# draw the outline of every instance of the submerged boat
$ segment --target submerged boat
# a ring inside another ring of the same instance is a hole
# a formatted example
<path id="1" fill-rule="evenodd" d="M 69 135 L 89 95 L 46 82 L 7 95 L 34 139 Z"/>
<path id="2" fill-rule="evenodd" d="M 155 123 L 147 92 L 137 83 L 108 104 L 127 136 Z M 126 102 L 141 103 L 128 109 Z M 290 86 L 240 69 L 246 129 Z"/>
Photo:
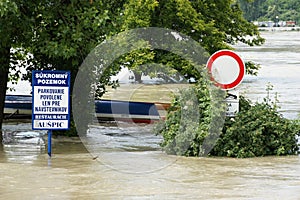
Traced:
<path id="1" fill-rule="evenodd" d="M 4 118 L 7 119 L 31 119 L 32 107 L 32 96 L 28 95 L 6 95 L 4 110 Z"/>
<path id="2" fill-rule="evenodd" d="M 159 111 L 163 111 L 168 108 L 168 104 L 164 103 L 138 102 L 129 101 L 109 100 L 95 100 L 95 112 L 98 120 L 103 121 L 121 121 L 139 123 L 152 123 L 159 120 L 164 119 L 164 115 L 162 117 Z M 32 96 L 28 95 L 6 95 L 4 114 L 5 114 L 5 119 L 22 119 L 26 118 L 31 119 L 32 107 Z"/>

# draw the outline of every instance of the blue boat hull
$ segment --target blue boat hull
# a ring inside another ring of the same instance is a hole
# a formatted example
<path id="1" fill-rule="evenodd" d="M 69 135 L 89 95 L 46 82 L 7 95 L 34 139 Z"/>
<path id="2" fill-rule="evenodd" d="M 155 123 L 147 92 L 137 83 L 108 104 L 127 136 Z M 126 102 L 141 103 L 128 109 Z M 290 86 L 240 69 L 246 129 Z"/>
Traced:
<path id="1" fill-rule="evenodd" d="M 98 119 L 107 120 L 119 121 L 123 121 L 139 123 L 151 123 L 155 121 L 160 120 L 160 116 L 156 107 L 154 103 L 134 102 L 123 101 L 107 100 L 96 100 L 95 102 L 95 106 L 96 114 Z"/>
<path id="2" fill-rule="evenodd" d="M 4 110 L 4 118 L 7 119 L 14 119 L 27 118 L 31 118 L 32 108 L 32 97 L 28 95 L 6 95 Z"/>
<path id="3" fill-rule="evenodd" d="M 122 121 L 138 123 L 152 123 L 161 119 L 155 103 L 142 102 L 138 102 L 111 100 L 95 100 L 95 111 L 98 119 L 104 121 Z M 4 113 L 7 119 L 26 118 L 31 119 L 32 107 L 32 96 L 28 95 L 7 95 L 6 97 Z"/>

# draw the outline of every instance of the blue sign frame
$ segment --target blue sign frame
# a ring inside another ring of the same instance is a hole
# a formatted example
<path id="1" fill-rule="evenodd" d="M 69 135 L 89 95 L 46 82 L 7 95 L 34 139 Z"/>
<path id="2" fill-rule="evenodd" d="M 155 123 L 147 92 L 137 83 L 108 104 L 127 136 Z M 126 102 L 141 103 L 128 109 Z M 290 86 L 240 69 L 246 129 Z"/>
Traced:
<path id="1" fill-rule="evenodd" d="M 70 83 L 71 77 L 70 71 L 42 70 L 33 70 L 32 73 L 32 130 L 66 130 L 70 129 Z"/>

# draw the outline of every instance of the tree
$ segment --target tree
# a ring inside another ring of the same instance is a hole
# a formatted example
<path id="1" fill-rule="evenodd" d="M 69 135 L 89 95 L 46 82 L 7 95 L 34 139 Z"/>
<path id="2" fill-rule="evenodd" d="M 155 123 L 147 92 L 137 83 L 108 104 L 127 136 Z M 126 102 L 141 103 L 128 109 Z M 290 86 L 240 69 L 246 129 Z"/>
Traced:
<path id="1" fill-rule="evenodd" d="M 0 45 L 0 101 L 0 129 L 2 129 L 3 114 L 5 97 L 6 92 L 7 88 L 7 83 L 11 78 L 16 79 L 19 77 L 18 69 L 16 67 L 20 62 L 24 62 L 25 49 L 22 49 L 26 42 L 31 37 L 33 33 L 30 27 L 30 19 L 26 16 L 27 8 L 26 2 L 4 0 L 0 2 L 0 36 L 1 40 Z M 13 77 L 11 73 L 9 77 L 10 70 L 16 70 Z M 14 49 L 12 52 L 12 47 Z"/>
<path id="2" fill-rule="evenodd" d="M 260 0 L 239 0 L 239 2 L 244 13 L 245 18 L 250 21 L 254 21 L 258 20 L 265 21 L 271 20 L 276 21 L 276 17 L 277 15 L 279 19 L 283 21 L 287 21 L 291 20 L 299 22 L 300 18 L 299 11 L 299 1 L 295 0 L 266 0 L 268 1 Z"/>
<path id="3" fill-rule="evenodd" d="M 28 73 L 22 78 L 31 80 L 31 70 L 45 69 L 70 70 L 72 75 L 71 83 L 73 83 L 78 69 L 80 65 L 89 52 L 98 44 L 104 40 L 109 34 L 117 31 L 119 24 L 119 3 L 123 1 L 92 1 L 70 0 L 54 1 L 49 0 L 35 1 L 10 1 L 1 1 L 0 7 L 1 13 L 0 25 L 1 44 L 0 48 L 1 56 L 0 87 L 2 92 L 0 94 L 0 124 L 2 124 L 3 116 L 3 110 L 9 72 L 20 59 L 20 55 L 27 55 L 23 52 L 29 52 L 32 56 L 26 60 L 26 66 Z M 109 80 L 104 78 L 102 80 Z"/>
<path id="4" fill-rule="evenodd" d="M 76 72 L 80 65 L 91 50 L 108 36 L 118 24 L 112 22 L 114 16 L 109 16 L 108 10 L 101 1 L 79 1 L 52 1 L 51 4 L 47 1 L 40 1 L 34 12 L 34 17 L 36 18 L 33 29 L 35 33 L 30 46 L 30 51 L 34 56 L 35 64 L 34 69 L 58 69 L 71 70 L 73 80 L 76 76 Z M 49 7 L 45 6 L 47 3 L 51 5 Z"/>
<path id="5" fill-rule="evenodd" d="M 220 1 L 216 0 L 210 1 L 204 1 L 198 0 L 194 1 L 182 0 L 150 0 L 146 1 L 138 0 L 130 0 L 125 4 L 124 17 L 124 22 L 123 29 L 130 29 L 140 27 L 162 27 L 171 29 L 182 33 L 188 35 L 201 44 L 209 53 L 213 53 L 218 50 L 227 48 L 231 49 L 230 44 L 241 42 L 251 45 L 259 45 L 263 43 L 264 39 L 260 37 L 258 30 L 254 25 L 243 18 L 243 14 L 238 4 L 233 1 L 229 0 Z M 172 67 L 184 74 L 189 74 L 188 78 L 195 75 L 192 66 L 186 67 L 187 63 L 178 64 L 179 58 L 175 55 L 171 56 L 165 52 L 155 50 L 149 52 L 148 57 L 152 57 L 155 62 L 159 62 Z M 136 53 L 129 55 L 127 60 L 126 65 L 137 71 L 146 71 L 145 67 L 141 70 L 140 65 L 135 65 L 137 59 L 133 59 L 135 62 L 130 62 L 131 58 L 137 54 L 141 55 L 146 53 L 140 51 L 140 53 Z M 248 74 L 256 74 L 259 67 L 250 62 L 246 64 Z M 252 36 L 252 39 L 247 39 L 247 36 Z M 183 68 L 186 71 L 182 72 Z"/>

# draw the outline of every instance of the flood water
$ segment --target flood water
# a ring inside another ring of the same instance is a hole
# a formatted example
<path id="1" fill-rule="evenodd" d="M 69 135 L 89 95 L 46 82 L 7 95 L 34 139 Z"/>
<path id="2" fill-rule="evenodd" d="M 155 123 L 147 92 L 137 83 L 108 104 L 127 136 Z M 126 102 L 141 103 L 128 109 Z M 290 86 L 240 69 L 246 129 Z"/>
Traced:
<path id="1" fill-rule="evenodd" d="M 241 86 L 238 89 L 248 97 L 254 101 L 260 101 L 267 96 L 266 88 L 268 84 L 272 85 L 273 89 L 271 92 L 273 101 L 277 93 L 280 109 L 279 109 L 284 116 L 291 119 L 295 119 L 299 117 L 300 111 L 300 102 L 299 104 L 300 95 L 300 32 L 272 32 L 267 31 L 262 33 L 262 36 L 267 39 L 263 46 L 253 47 L 247 47 L 243 45 L 237 45 L 236 50 L 245 61 L 252 61 L 261 65 L 261 69 L 259 71 L 258 76 L 246 76 L 245 80 Z"/>
<path id="2" fill-rule="evenodd" d="M 45 132 L 31 130 L 31 124 L 11 122 L 4 125 L 3 132 L 4 141 L 2 147 L 0 144 L 0 199 L 124 199 L 217 199 L 257 200 L 266 199 L 300 199 L 300 156 L 254 158 L 248 159 L 216 158 L 191 158 L 170 156 L 161 151 L 159 144 L 162 138 L 151 133 L 151 125 L 106 124 L 92 125 L 83 146 L 79 138 L 53 138 L 53 156 L 49 160 L 46 147 Z M 257 77 L 247 76 L 243 84 L 236 89 L 245 94 L 254 101 L 259 101 L 266 96 L 266 85 L 269 81 L 274 87 L 273 94 L 277 91 L 282 114 L 289 118 L 297 118 L 300 111 L 300 59 L 300 41 L 299 32 L 265 32 L 261 34 L 267 39 L 265 46 L 259 47 L 246 47 L 239 45 L 237 49 L 244 59 L 260 63 L 262 67 Z"/>

